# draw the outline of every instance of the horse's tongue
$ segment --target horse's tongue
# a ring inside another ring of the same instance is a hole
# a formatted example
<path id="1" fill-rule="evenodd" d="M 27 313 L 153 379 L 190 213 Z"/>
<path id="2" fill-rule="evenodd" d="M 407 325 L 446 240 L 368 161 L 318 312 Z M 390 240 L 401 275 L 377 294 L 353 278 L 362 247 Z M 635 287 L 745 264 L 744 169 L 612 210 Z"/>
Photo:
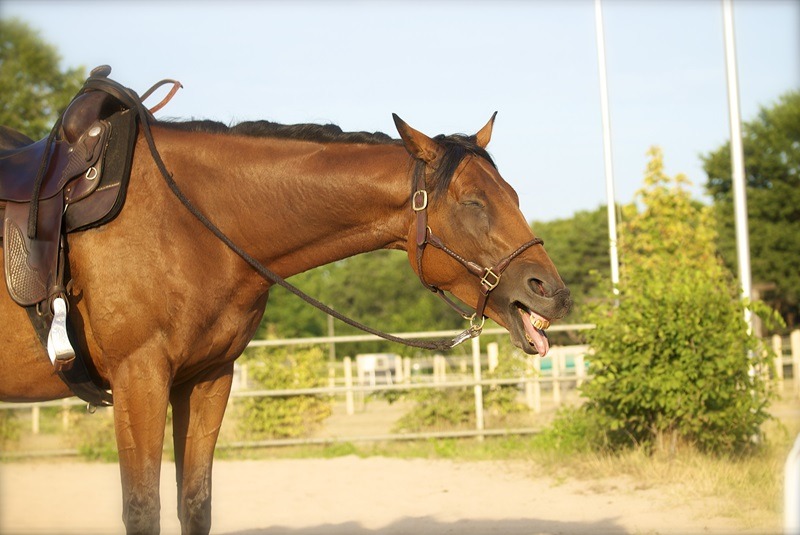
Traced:
<path id="1" fill-rule="evenodd" d="M 534 312 L 530 312 L 519 309 L 523 319 L 523 325 L 529 341 L 535 348 L 541 357 L 545 357 L 549 349 L 549 341 L 544 331 L 536 328 L 531 324 L 531 317 L 536 318 L 544 321 L 548 321 Z"/>

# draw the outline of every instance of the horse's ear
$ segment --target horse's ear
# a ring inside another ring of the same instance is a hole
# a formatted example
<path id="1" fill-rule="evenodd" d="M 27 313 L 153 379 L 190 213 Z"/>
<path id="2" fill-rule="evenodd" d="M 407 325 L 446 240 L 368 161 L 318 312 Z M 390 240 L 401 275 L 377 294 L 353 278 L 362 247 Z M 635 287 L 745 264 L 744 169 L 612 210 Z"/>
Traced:
<path id="1" fill-rule="evenodd" d="M 443 150 L 441 146 L 435 141 L 424 134 L 416 130 L 403 121 L 398 115 L 393 113 L 392 115 L 397 129 L 401 137 L 408 152 L 414 157 L 422 160 L 429 164 L 433 162 L 442 154 Z"/>
<path id="2" fill-rule="evenodd" d="M 481 130 L 477 132 L 475 136 L 476 140 L 476 144 L 480 147 L 485 149 L 489 142 L 491 138 L 492 131 L 495 118 L 497 114 L 497 111 L 495 111 L 488 122 Z"/>

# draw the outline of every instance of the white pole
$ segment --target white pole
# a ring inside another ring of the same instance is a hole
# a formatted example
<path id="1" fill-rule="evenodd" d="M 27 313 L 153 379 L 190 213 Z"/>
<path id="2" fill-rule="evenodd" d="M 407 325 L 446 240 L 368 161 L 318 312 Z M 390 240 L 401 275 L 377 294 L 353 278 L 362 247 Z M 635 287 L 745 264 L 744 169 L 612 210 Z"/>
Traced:
<path id="1" fill-rule="evenodd" d="M 728 98 L 732 173 L 734 196 L 735 225 L 736 233 L 738 270 L 743 299 L 748 300 L 752 297 L 750 258 L 749 233 L 748 229 L 744 158 L 742 139 L 737 67 L 735 43 L 732 0 L 722 0 Z M 750 309 L 745 308 L 745 321 L 752 332 L 752 319 Z"/>
<path id="2" fill-rule="evenodd" d="M 599 73 L 603 135 L 605 172 L 609 238 L 609 251 L 611 272 L 612 290 L 615 295 L 619 295 L 619 264 L 617 246 L 617 238 L 614 184 L 611 141 L 611 134 L 609 104 L 604 33 L 601 0 L 595 0 L 595 11 L 596 33 Z"/>
<path id="3" fill-rule="evenodd" d="M 484 430 L 484 419 L 482 387 L 479 383 L 474 386 L 474 393 L 476 416 L 476 430 L 480 432 Z M 475 382 L 478 383 L 482 380 L 480 345 L 480 337 L 474 337 L 472 341 L 473 369 L 473 377 Z M 481 433 L 477 437 L 477 441 L 483 441 L 484 437 Z"/>
<path id="4" fill-rule="evenodd" d="M 343 361 L 344 367 L 345 385 L 347 389 L 345 393 L 346 407 L 346 413 L 350 416 L 354 415 L 354 396 L 353 392 L 352 363 L 350 356 L 345 356 Z"/>

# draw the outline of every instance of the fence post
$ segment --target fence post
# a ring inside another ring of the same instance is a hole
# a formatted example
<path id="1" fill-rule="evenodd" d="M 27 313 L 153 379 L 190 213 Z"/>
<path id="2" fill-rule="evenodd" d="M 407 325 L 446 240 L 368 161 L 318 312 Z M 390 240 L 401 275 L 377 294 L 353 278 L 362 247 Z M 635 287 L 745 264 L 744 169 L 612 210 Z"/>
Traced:
<path id="1" fill-rule="evenodd" d="M 775 355 L 774 359 L 775 375 L 775 381 L 777 384 L 777 388 L 778 392 L 783 392 L 784 387 L 783 382 L 784 379 L 783 366 L 782 337 L 778 334 L 772 335 L 772 348 Z"/>
<path id="2" fill-rule="evenodd" d="M 406 383 L 411 383 L 411 361 L 410 357 L 405 357 L 404 359 L 403 357 L 403 362 L 404 376 Z"/>
<path id="3" fill-rule="evenodd" d="M 476 415 L 476 428 L 479 432 L 484 430 L 483 397 L 481 384 L 474 385 L 474 391 Z M 482 379 L 481 368 L 481 363 L 480 344 L 479 337 L 474 337 L 472 341 L 473 367 L 473 374 L 475 382 L 479 384 Z M 484 435 L 481 434 L 476 437 L 480 441 L 484 440 Z"/>
<path id="4" fill-rule="evenodd" d="M 248 371 L 248 364 L 240 364 L 240 389 L 244 390 L 248 389 L 249 376 Z"/>
<path id="5" fill-rule="evenodd" d="M 433 358 L 433 384 L 439 384 L 443 382 L 443 378 L 441 374 L 441 361 L 443 357 L 437 354 Z"/>
<path id="6" fill-rule="evenodd" d="M 552 367 L 551 365 L 552 377 L 553 401 L 555 406 L 558 407 L 561 405 L 561 384 L 559 379 L 561 374 L 561 366 L 562 354 L 559 352 L 555 352 L 551 357 Z"/>
<path id="7" fill-rule="evenodd" d="M 62 430 L 67 431 L 70 425 L 70 409 L 68 399 L 62 399 L 62 409 L 61 413 L 62 417 Z"/>
<path id="8" fill-rule="evenodd" d="M 39 434 L 40 426 L 40 408 L 38 405 L 34 405 L 31 410 L 31 430 L 33 434 Z"/>
<path id="9" fill-rule="evenodd" d="M 491 373 L 495 371 L 498 366 L 499 362 L 499 347 L 497 342 L 493 342 L 488 344 L 487 345 L 488 371 Z"/>
<path id="10" fill-rule="evenodd" d="M 394 359 L 395 375 L 395 382 L 399 384 L 405 382 L 405 378 L 403 372 L 403 359 L 398 356 Z"/>
<path id="11" fill-rule="evenodd" d="M 794 391 L 795 395 L 800 396 L 800 330 L 793 330 L 790 336 L 790 341 L 792 361 Z"/>
<path id="12" fill-rule="evenodd" d="M 353 387 L 352 366 L 351 357 L 345 356 L 343 360 L 344 366 L 344 372 L 346 392 L 345 391 L 346 409 L 346 415 L 354 415 L 354 396 L 352 388 Z"/>
<path id="13" fill-rule="evenodd" d="M 579 389 L 582 385 L 584 381 L 586 376 L 585 361 L 585 356 L 582 352 L 581 354 L 575 356 L 574 362 L 575 372 L 577 377 L 576 384 L 576 389 Z"/>
<path id="14" fill-rule="evenodd" d="M 534 373 L 529 373 L 531 376 L 526 383 L 526 398 L 529 408 L 533 409 L 536 414 L 541 413 L 541 362 L 540 357 L 538 355 L 534 356 L 528 357 L 528 368 Z"/>

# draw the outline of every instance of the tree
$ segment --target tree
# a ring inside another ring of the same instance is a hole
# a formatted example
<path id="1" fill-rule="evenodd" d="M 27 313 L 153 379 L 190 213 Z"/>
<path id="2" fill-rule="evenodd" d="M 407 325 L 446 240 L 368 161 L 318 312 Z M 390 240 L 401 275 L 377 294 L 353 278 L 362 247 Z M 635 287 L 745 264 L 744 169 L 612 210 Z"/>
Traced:
<path id="1" fill-rule="evenodd" d="M 0 124 L 17 130 L 36 140 L 46 136 L 59 115 L 81 87 L 85 76 L 85 69 L 81 67 L 61 71 L 59 65 L 61 60 L 55 47 L 43 41 L 39 35 L 25 23 L 15 19 L 8 20 L 0 19 L 0 112 Z"/>
<path id="2" fill-rule="evenodd" d="M 595 354 L 590 364 L 594 377 L 582 390 L 588 400 L 584 410 L 598 424 L 595 428 L 604 444 L 613 449 L 639 445 L 656 448 L 679 441 L 692 444 L 705 451 L 732 452 L 745 449 L 768 416 L 766 409 L 768 399 L 765 380 L 761 374 L 750 375 L 751 368 L 760 371 L 766 367 L 766 359 L 743 319 L 743 307 L 733 275 L 716 256 L 714 223 L 709 209 L 691 200 L 690 194 L 682 187 L 688 182 L 682 174 L 672 178 L 664 174 L 660 149 L 651 149 L 644 189 L 637 193 L 643 210 L 627 218 L 620 231 L 621 282 L 618 307 L 611 303 L 597 308 L 593 318 L 598 327 L 588 335 Z"/>
<path id="3" fill-rule="evenodd" d="M 536 234 L 544 240 L 548 254 L 558 268 L 560 275 L 572 293 L 574 304 L 570 317 L 572 322 L 582 322 L 584 305 L 593 298 L 603 295 L 610 286 L 610 271 L 609 244 L 606 207 L 602 206 L 593 211 L 579 211 L 569 218 L 546 222 L 533 222 L 532 227 Z"/>
<path id="4" fill-rule="evenodd" d="M 800 260 L 800 91 L 793 91 L 783 95 L 771 108 L 762 108 L 756 119 L 743 125 L 743 134 L 752 274 L 754 286 L 765 288 L 762 298 L 782 314 L 789 328 L 797 328 L 800 311 L 800 271 L 796 268 Z M 719 249 L 727 265 L 735 272 L 737 267 L 730 147 L 727 143 L 703 157 L 704 169 L 708 176 L 706 188 L 713 198 L 719 239 Z"/>

